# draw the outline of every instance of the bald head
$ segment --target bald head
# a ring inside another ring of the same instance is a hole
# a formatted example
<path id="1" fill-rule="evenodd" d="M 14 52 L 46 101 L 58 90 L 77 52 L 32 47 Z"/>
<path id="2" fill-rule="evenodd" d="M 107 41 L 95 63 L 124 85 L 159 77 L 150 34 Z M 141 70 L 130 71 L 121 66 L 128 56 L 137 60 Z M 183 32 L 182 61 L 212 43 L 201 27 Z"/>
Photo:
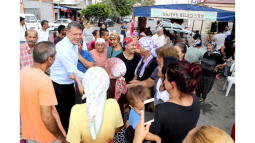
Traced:
<path id="1" fill-rule="evenodd" d="M 33 35 L 34 36 L 35 34 L 36 38 L 38 34 L 36 30 L 32 29 L 27 29 L 29 30 L 25 31 L 25 37 L 27 37 L 29 35 Z"/>

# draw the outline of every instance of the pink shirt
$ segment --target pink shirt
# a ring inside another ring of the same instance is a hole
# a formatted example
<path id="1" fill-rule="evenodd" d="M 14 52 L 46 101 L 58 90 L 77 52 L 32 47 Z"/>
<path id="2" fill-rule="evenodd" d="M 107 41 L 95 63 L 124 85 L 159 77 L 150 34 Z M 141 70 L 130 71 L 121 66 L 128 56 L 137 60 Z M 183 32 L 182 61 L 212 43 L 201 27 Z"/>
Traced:
<path id="1" fill-rule="evenodd" d="M 94 63 L 94 67 L 95 66 L 101 67 L 105 69 L 105 67 L 107 60 L 107 50 L 104 50 L 104 52 L 102 54 L 98 53 L 96 49 L 94 49 L 90 51 L 91 54 L 93 58 Z"/>
<path id="2" fill-rule="evenodd" d="M 53 35 L 52 38 L 51 37 L 53 44 L 55 39 Z"/>

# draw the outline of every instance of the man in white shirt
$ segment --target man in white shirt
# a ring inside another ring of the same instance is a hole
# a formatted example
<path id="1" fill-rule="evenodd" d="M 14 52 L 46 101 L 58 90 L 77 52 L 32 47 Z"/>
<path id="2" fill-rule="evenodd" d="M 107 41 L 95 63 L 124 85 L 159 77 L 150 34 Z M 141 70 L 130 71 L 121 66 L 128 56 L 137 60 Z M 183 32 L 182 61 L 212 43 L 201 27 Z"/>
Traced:
<path id="1" fill-rule="evenodd" d="M 41 42 L 42 41 L 50 41 L 49 36 L 49 32 L 48 27 L 49 29 L 48 21 L 46 20 L 42 20 L 41 24 L 42 26 L 42 28 L 37 31 L 38 33 L 38 38 L 37 43 Z"/>
<path id="2" fill-rule="evenodd" d="M 164 38 L 163 32 L 163 28 L 162 27 L 158 27 L 157 29 L 157 33 L 156 34 L 152 36 L 152 38 L 157 44 L 159 48 L 163 46 L 164 46 L 165 36 Z"/>
<path id="3" fill-rule="evenodd" d="M 217 33 L 219 34 L 214 35 L 212 39 L 214 39 L 211 41 L 215 41 L 216 45 L 216 50 L 219 51 L 224 44 L 226 36 L 225 38 L 225 34 L 222 33 L 223 30 L 221 30 Z"/>
<path id="4" fill-rule="evenodd" d="M 24 18 L 20 16 L 20 45 L 26 42 L 25 35 L 26 27 L 25 22 L 25 18 Z"/>
<path id="5" fill-rule="evenodd" d="M 228 36 L 232 34 L 231 33 L 229 30 L 229 27 L 227 26 L 225 26 L 225 32 L 224 30 L 223 35 L 224 33 L 226 38 Z"/>
<path id="6" fill-rule="evenodd" d="M 74 85 L 75 81 L 67 77 L 69 76 L 73 76 L 74 72 L 78 78 L 82 81 L 83 77 L 84 77 L 84 73 L 83 73 L 77 69 L 78 57 L 78 45 L 81 40 L 82 36 L 82 25 L 78 22 L 74 21 L 70 23 L 69 23 L 66 30 L 66 37 L 61 40 L 56 46 L 56 52 L 57 52 L 55 61 L 51 67 L 51 72 L 50 77 L 52 80 L 56 96 L 58 101 L 58 106 L 57 104 L 56 108 L 59 114 L 62 124 L 66 132 L 68 131 L 70 113 L 75 101 L 75 94 Z"/>

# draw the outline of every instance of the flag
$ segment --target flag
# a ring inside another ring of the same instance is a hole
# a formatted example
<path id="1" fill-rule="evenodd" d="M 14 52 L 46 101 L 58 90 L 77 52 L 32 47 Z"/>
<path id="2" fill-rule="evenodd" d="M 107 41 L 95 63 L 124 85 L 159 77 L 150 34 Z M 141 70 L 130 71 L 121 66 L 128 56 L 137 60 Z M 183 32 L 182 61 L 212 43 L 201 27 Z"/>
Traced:
<path id="1" fill-rule="evenodd" d="M 135 17 L 133 17 L 131 25 L 130 34 L 131 36 L 132 32 L 133 34 L 134 28 Z"/>

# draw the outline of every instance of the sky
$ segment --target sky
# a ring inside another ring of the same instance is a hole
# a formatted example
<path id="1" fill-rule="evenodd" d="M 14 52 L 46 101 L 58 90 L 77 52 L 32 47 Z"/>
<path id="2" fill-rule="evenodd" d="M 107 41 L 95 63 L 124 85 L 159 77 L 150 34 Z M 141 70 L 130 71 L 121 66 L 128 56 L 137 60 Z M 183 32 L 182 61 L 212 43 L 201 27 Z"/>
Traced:
<path id="1" fill-rule="evenodd" d="M 156 5 L 160 5 L 169 4 L 177 4 L 175 3 L 181 4 L 185 4 L 183 3 L 188 4 L 188 1 L 190 2 L 191 0 L 156 0 Z"/>

